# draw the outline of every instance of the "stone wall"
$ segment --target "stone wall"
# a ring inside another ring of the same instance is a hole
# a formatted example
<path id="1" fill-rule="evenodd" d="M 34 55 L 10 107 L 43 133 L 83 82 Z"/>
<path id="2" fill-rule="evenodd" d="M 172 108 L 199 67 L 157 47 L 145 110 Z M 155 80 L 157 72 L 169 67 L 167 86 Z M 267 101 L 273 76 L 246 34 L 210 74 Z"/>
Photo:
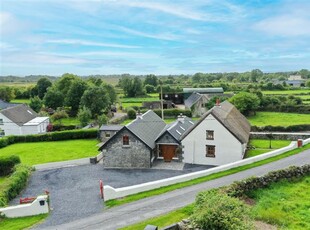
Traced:
<path id="1" fill-rule="evenodd" d="M 102 142 L 106 142 L 108 140 L 117 133 L 117 131 L 113 131 L 107 130 L 105 131 L 101 130 L 99 131 L 100 133 L 100 141 Z M 110 136 L 111 137 L 107 137 L 107 135 L 105 134 L 109 134 Z"/>
<path id="2" fill-rule="evenodd" d="M 310 138 L 310 133 L 287 133 L 271 132 L 272 136 L 272 139 L 277 140 L 285 140 L 296 141 L 299 139 L 306 139 Z M 250 134 L 250 138 L 253 139 L 268 139 L 269 141 L 269 137 L 270 133 L 264 132 L 251 132 Z"/>
<path id="3" fill-rule="evenodd" d="M 105 148 L 102 152 L 103 154 L 103 166 L 106 168 L 151 168 L 151 151 L 145 144 L 135 137 L 132 133 L 125 129 L 122 131 L 117 133 L 110 142 Z M 129 135 L 129 145 L 124 147 L 123 143 L 123 135 Z"/>

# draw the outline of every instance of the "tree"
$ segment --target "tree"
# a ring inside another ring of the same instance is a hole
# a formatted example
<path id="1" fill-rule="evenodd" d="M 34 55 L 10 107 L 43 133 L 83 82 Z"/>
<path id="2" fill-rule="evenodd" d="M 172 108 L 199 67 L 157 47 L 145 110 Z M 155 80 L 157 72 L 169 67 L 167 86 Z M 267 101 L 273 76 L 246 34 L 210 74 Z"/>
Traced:
<path id="1" fill-rule="evenodd" d="M 1 88 L 0 86 L 0 99 L 4 100 L 5 101 L 9 102 L 13 99 L 15 98 L 14 89 L 11 87 L 6 86 L 2 86 Z"/>
<path id="2" fill-rule="evenodd" d="M 63 106 L 64 98 L 63 94 L 57 89 L 54 87 L 50 87 L 46 93 L 43 99 L 45 106 L 51 108 L 56 109 Z"/>
<path id="3" fill-rule="evenodd" d="M 90 109 L 89 109 L 84 106 L 84 107 L 81 108 L 78 112 L 78 119 L 82 127 L 86 126 L 89 122 L 91 119 L 92 115 Z"/>
<path id="4" fill-rule="evenodd" d="M 252 112 L 256 113 L 255 112 L 258 108 L 260 104 L 260 100 L 256 94 L 254 94 L 246 92 L 240 92 L 232 97 L 229 101 L 236 106 L 236 107 L 239 111 L 245 115 L 249 115 Z"/>
<path id="5" fill-rule="evenodd" d="M 309 79 L 306 83 L 306 87 L 310 87 L 310 81 Z"/>
<path id="6" fill-rule="evenodd" d="M 90 110 L 93 117 L 100 115 L 110 107 L 111 103 L 108 92 L 107 93 L 106 89 L 101 86 L 92 86 L 85 91 L 81 99 L 81 103 L 80 104 L 81 108 L 85 107 L 89 109 Z"/>
<path id="7" fill-rule="evenodd" d="M 38 94 L 37 94 L 40 99 L 43 99 L 44 95 L 45 97 L 45 93 L 46 93 L 48 88 L 52 86 L 52 82 L 47 78 L 40 78 L 37 83 L 36 85 L 37 91 Z"/>
<path id="8" fill-rule="evenodd" d="M 107 124 L 108 122 L 108 117 L 104 114 L 103 114 L 98 117 L 98 121 L 99 127 L 104 124 Z"/>
<path id="9" fill-rule="evenodd" d="M 58 121 L 59 123 L 60 125 L 61 123 L 61 119 L 66 118 L 68 118 L 68 115 L 65 110 L 57 110 L 51 117 L 54 121 Z"/>
<path id="10" fill-rule="evenodd" d="M 263 76 L 263 72 L 262 71 L 258 69 L 255 69 L 251 71 L 251 81 L 253 82 L 257 82 L 257 79 L 261 78 Z"/>
<path id="11" fill-rule="evenodd" d="M 79 80 L 78 76 L 77 76 L 73 74 L 66 73 L 61 76 L 61 77 L 56 83 L 56 88 L 64 95 L 65 99 L 66 97 L 71 85 L 77 80 Z"/>
<path id="12" fill-rule="evenodd" d="M 145 84 L 145 89 L 146 93 L 152 93 L 156 92 L 156 88 L 152 85 L 147 84 L 146 86 Z"/>
<path id="13" fill-rule="evenodd" d="M 158 85 L 158 79 L 155 75 L 151 74 L 149 75 L 147 75 L 144 81 L 144 85 L 146 86 L 147 85 L 151 85 L 155 87 Z"/>
<path id="14" fill-rule="evenodd" d="M 30 101 L 29 105 L 34 111 L 39 112 L 43 105 L 43 101 L 37 96 L 30 98 Z"/>
<path id="15" fill-rule="evenodd" d="M 88 86 L 87 87 L 87 83 L 80 79 L 76 79 L 78 80 L 73 81 L 68 91 L 67 95 L 65 99 L 65 105 L 71 107 L 71 111 L 70 115 L 72 116 L 76 116 L 78 112 L 80 104 L 81 98 L 83 95 Z"/>
<path id="16" fill-rule="evenodd" d="M 143 85 L 141 79 L 138 77 L 136 77 L 133 79 L 129 77 L 126 76 L 122 78 L 119 83 L 120 83 L 120 85 L 124 91 L 126 97 L 134 97 L 138 96 L 145 95 L 145 93 L 143 89 Z"/>
<path id="17" fill-rule="evenodd" d="M 117 100 L 117 94 L 114 87 L 112 85 L 108 84 L 102 84 L 102 87 L 106 90 L 109 95 L 111 104 L 114 104 Z"/>

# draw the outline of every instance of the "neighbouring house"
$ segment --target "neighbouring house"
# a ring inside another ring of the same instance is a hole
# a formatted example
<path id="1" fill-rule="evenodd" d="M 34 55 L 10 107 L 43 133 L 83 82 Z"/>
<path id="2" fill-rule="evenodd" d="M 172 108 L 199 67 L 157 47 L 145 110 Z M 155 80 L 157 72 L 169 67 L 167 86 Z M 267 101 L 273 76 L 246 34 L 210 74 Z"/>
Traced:
<path id="1" fill-rule="evenodd" d="M 49 123 L 49 117 L 39 117 L 38 114 L 29 107 L 23 104 L 21 104 L 16 106 L 7 108 L 0 111 L 0 136 L 17 135 L 38 134 L 47 132 L 47 127 Z"/>
<path id="2" fill-rule="evenodd" d="M 203 115 L 207 110 L 206 108 L 206 104 L 209 100 L 209 96 L 194 92 L 184 102 L 185 108 L 191 110 L 192 114 L 194 117 Z"/>
<path id="3" fill-rule="evenodd" d="M 101 141 L 101 142 L 105 142 L 111 138 L 113 136 L 121 129 L 124 127 L 121 125 L 102 125 L 99 129 L 99 137 Z"/>
<path id="4" fill-rule="evenodd" d="M 168 101 L 170 101 L 175 104 L 183 104 L 184 102 L 184 100 L 183 93 L 163 93 L 163 100 Z M 159 94 L 159 98 L 161 101 L 161 94 Z"/>
<path id="5" fill-rule="evenodd" d="M 107 168 L 150 168 L 153 162 L 156 158 L 156 145 L 155 141 L 158 136 L 161 132 L 166 126 L 165 122 L 155 113 L 151 110 L 149 110 L 143 114 L 138 114 L 135 120 L 121 128 L 120 130 L 102 145 L 99 149 L 102 153 L 103 157 L 103 166 Z"/>
<path id="6" fill-rule="evenodd" d="M 285 81 L 287 85 L 289 85 L 295 87 L 305 87 L 305 81 L 306 83 L 305 79 L 302 79 L 301 75 L 290 75 L 290 76 L 287 81 Z"/>
<path id="7" fill-rule="evenodd" d="M 174 159 L 175 160 L 177 160 L 182 161 L 182 157 L 181 138 L 182 134 L 186 132 L 190 127 L 194 125 L 194 124 L 193 120 L 181 114 L 182 115 L 179 115 L 176 121 L 170 124 L 166 125 L 164 129 L 161 132 L 155 141 L 157 146 L 157 157 L 158 159 L 162 159 L 167 162 L 169 162 Z"/>
<path id="8" fill-rule="evenodd" d="M 0 100 L 0 110 L 5 109 L 11 107 L 13 107 L 19 105 L 21 104 L 11 103 L 7 102 L 1 99 Z"/>
<path id="9" fill-rule="evenodd" d="M 222 87 L 217 87 L 219 88 L 183 88 L 183 92 L 184 98 L 185 100 L 191 96 L 194 92 L 201 94 L 207 94 L 212 96 L 221 95 L 225 92 L 224 91 Z"/>
<path id="10" fill-rule="evenodd" d="M 145 101 L 144 103 L 143 101 L 142 107 L 146 108 L 147 109 L 161 109 L 161 101 Z M 174 103 L 172 101 L 168 101 L 164 100 L 163 103 L 163 109 L 170 109 L 175 107 Z"/>
<path id="11" fill-rule="evenodd" d="M 181 137 L 181 141 L 183 148 L 183 162 L 193 164 L 216 165 L 221 165 L 237 161 L 243 159 L 249 139 L 251 126 L 247 120 L 232 104 L 227 101 L 215 106 L 203 115 L 200 120 L 188 129 Z"/>

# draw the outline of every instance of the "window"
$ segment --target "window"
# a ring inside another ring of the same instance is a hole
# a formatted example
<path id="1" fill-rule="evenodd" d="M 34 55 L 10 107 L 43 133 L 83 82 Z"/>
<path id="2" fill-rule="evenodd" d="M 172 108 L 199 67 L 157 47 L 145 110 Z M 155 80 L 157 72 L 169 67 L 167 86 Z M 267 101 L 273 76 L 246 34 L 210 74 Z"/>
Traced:
<path id="1" fill-rule="evenodd" d="M 129 137 L 126 135 L 124 135 L 123 138 L 123 145 L 129 145 Z"/>
<path id="2" fill-rule="evenodd" d="M 215 146 L 210 145 L 206 145 L 206 157 L 215 157 Z"/>
<path id="3" fill-rule="evenodd" d="M 105 136 L 106 138 L 110 138 L 110 133 L 109 132 L 105 132 Z"/>
<path id="4" fill-rule="evenodd" d="M 0 129 L 0 137 L 5 136 L 5 131 Z"/>
<path id="5" fill-rule="evenodd" d="M 206 139 L 209 140 L 214 140 L 214 131 L 208 130 L 206 132 Z"/>
<path id="6" fill-rule="evenodd" d="M 1 125 L 5 124 L 3 123 L 3 119 L 0 119 L 0 125 Z"/>

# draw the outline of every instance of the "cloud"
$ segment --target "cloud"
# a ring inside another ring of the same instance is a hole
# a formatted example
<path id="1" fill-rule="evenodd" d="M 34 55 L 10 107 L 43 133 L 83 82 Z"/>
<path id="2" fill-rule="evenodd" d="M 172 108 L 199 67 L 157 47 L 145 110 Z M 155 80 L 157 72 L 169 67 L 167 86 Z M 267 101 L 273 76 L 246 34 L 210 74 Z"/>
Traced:
<path id="1" fill-rule="evenodd" d="M 91 46 L 105 47 L 118 48 L 122 48 L 131 49 L 140 48 L 140 46 L 136 46 L 117 44 L 109 43 L 95 42 L 83 40 L 71 39 L 58 39 L 54 40 L 49 40 L 45 41 L 48 43 L 52 43 L 68 45 L 74 45 Z"/>

